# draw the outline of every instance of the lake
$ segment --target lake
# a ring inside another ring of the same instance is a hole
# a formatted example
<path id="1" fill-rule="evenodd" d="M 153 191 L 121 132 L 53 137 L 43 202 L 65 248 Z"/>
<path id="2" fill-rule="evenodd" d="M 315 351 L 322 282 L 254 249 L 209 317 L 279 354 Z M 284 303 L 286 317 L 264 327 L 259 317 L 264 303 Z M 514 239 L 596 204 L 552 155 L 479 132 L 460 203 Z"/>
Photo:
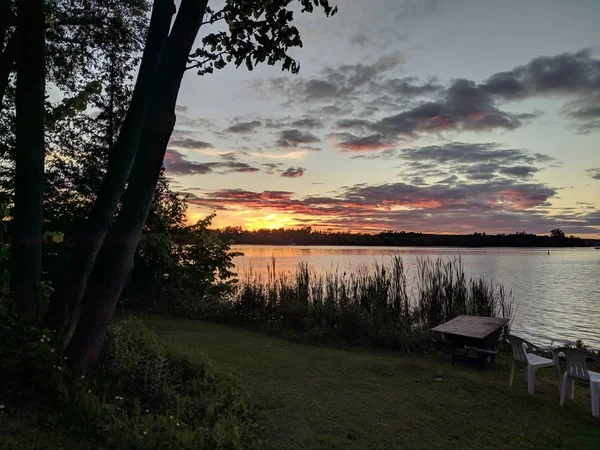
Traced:
<path id="1" fill-rule="evenodd" d="M 371 265 L 375 262 L 387 264 L 393 255 L 402 256 L 410 284 L 418 258 L 454 258 L 460 256 L 467 276 L 480 277 L 502 284 L 514 294 L 516 311 L 512 327 L 513 333 L 520 335 L 538 344 L 549 344 L 553 340 L 573 341 L 579 338 L 592 347 L 600 348 L 600 251 L 592 248 L 563 248 L 549 249 L 494 248 L 372 247 L 311 246 L 260 246 L 234 245 L 232 249 L 243 252 L 244 256 L 235 258 L 236 270 L 241 273 L 251 267 L 254 272 L 265 271 L 274 257 L 277 271 L 294 271 L 300 261 L 305 261 L 317 271 L 336 269 L 342 271 L 350 271 L 360 266 Z"/>

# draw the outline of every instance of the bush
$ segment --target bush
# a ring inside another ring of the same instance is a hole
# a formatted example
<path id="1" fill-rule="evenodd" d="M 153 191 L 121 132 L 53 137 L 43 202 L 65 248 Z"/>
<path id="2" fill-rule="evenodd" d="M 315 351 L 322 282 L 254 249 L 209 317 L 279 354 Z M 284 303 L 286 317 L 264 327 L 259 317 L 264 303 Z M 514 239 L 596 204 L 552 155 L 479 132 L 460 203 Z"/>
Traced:
<path id="1" fill-rule="evenodd" d="M 45 425 L 37 431 L 42 448 L 50 442 L 56 442 L 56 448 L 159 449 L 239 449 L 266 448 L 261 438 L 262 432 L 252 408 L 243 392 L 229 380 L 217 374 L 208 366 L 190 361 L 182 356 L 168 352 L 158 341 L 157 337 L 138 320 L 126 319 L 111 326 L 98 369 L 87 376 L 70 377 L 56 386 L 57 405 L 47 411 L 47 417 L 42 421 Z M 17 439 L 16 442 L 25 444 L 25 440 Z"/>

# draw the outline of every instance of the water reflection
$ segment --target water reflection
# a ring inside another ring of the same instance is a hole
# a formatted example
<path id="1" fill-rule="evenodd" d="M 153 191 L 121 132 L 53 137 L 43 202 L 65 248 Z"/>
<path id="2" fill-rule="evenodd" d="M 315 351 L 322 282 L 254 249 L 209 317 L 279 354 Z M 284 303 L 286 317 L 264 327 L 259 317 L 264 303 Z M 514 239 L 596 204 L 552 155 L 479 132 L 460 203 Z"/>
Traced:
<path id="1" fill-rule="evenodd" d="M 254 272 L 266 271 L 274 257 L 277 271 L 293 272 L 300 261 L 307 261 L 316 271 L 333 270 L 349 271 L 361 266 L 388 262 L 392 255 L 402 256 L 409 275 L 407 280 L 411 283 L 418 258 L 453 258 L 461 256 L 467 276 L 481 276 L 502 284 L 514 293 L 517 308 L 513 331 L 538 343 L 549 343 L 553 339 L 572 340 L 579 339 L 600 349 L 600 252 L 593 249 L 553 249 L 548 256 L 547 249 L 486 248 L 481 249 L 457 248 L 338 247 L 334 246 L 313 247 L 297 246 L 241 246 L 234 246 L 235 250 L 244 252 L 244 256 L 238 257 L 234 261 L 239 272 L 251 267 Z"/>

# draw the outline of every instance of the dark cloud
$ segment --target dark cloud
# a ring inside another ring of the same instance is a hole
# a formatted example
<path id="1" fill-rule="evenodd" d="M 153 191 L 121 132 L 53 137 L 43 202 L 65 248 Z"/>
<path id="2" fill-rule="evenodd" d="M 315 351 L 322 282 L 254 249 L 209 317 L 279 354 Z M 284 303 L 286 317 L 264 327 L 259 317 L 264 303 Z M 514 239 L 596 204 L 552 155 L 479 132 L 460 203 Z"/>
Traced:
<path id="1" fill-rule="evenodd" d="M 182 138 L 180 139 L 170 139 L 169 145 L 173 147 L 194 150 L 198 150 L 210 148 L 215 148 L 212 144 L 202 141 L 190 138 Z"/>
<path id="2" fill-rule="evenodd" d="M 188 160 L 186 156 L 177 151 L 172 149 L 168 149 L 163 162 L 165 169 L 169 175 L 203 175 L 213 173 L 251 173 L 259 171 L 259 169 L 251 166 L 247 163 L 235 161 L 207 162 L 202 163 Z"/>
<path id="3" fill-rule="evenodd" d="M 382 158 L 396 158 L 410 162 L 404 169 L 406 178 L 417 176 L 442 176 L 447 178 L 460 175 L 470 180 L 491 180 L 498 177 L 505 177 L 519 179 L 530 179 L 540 170 L 555 162 L 553 158 L 547 155 L 539 153 L 532 153 L 519 149 L 499 149 L 496 143 L 485 143 L 473 144 L 454 142 L 444 145 L 402 149 L 382 156 Z M 377 153 L 370 158 L 378 158 Z"/>
<path id="4" fill-rule="evenodd" d="M 336 126 L 339 128 L 351 128 L 364 129 L 370 126 L 372 124 L 368 121 L 363 119 L 341 119 L 336 122 Z"/>
<path id="5" fill-rule="evenodd" d="M 479 131 L 490 130 L 495 128 L 514 129 L 522 125 L 524 119 L 532 118 L 530 115 L 524 116 L 501 111 L 496 105 L 492 97 L 479 89 L 473 81 L 458 79 L 453 82 L 440 100 L 421 103 L 420 105 L 392 116 L 385 117 L 371 124 L 372 129 L 391 138 L 402 136 L 409 136 L 426 132 L 438 132 L 450 130 L 468 130 Z"/>
<path id="6" fill-rule="evenodd" d="M 309 132 L 304 131 L 296 129 L 288 129 L 280 132 L 279 137 L 276 143 L 278 146 L 287 148 L 292 147 L 297 147 L 304 144 L 310 144 L 320 142 L 320 139 L 316 136 Z"/>
<path id="7" fill-rule="evenodd" d="M 593 53 L 591 49 L 584 49 L 576 53 L 565 53 L 554 56 L 544 56 L 536 58 L 527 64 L 516 68 L 510 71 L 497 73 L 488 78 L 481 86 L 482 91 L 507 99 L 523 98 L 534 95 L 557 94 L 568 94 L 592 92 L 597 92 L 600 88 L 600 60 L 593 58 Z"/>
<path id="8" fill-rule="evenodd" d="M 505 167 L 501 167 L 497 170 L 502 174 L 522 178 L 529 178 L 541 169 L 531 166 L 520 165 L 520 166 Z"/>
<path id="9" fill-rule="evenodd" d="M 224 130 L 225 132 L 234 133 L 244 134 L 251 133 L 261 126 L 261 122 L 257 120 L 254 121 L 242 122 L 232 125 Z"/>
<path id="10" fill-rule="evenodd" d="M 184 114 L 187 112 L 188 108 L 187 106 L 177 105 L 176 104 L 175 110 L 176 114 Z"/>
<path id="11" fill-rule="evenodd" d="M 323 126 L 322 121 L 319 120 L 315 118 L 306 117 L 308 118 L 304 118 L 293 120 L 290 124 L 290 126 L 294 127 L 305 128 L 320 128 Z"/>
<path id="12" fill-rule="evenodd" d="M 291 178 L 298 178 L 303 176 L 306 169 L 305 169 L 301 167 L 288 167 L 281 175 L 282 177 Z"/>
<path id="13" fill-rule="evenodd" d="M 270 175 L 274 174 L 276 171 L 281 172 L 281 171 L 280 167 L 283 166 L 283 163 L 262 163 L 261 166 L 266 168 L 265 169 L 265 173 L 269 174 Z"/>
<path id="14" fill-rule="evenodd" d="M 223 160 L 229 161 L 233 161 L 237 160 L 237 154 L 233 152 L 229 152 L 227 153 L 226 153 L 219 155 Z"/>
<path id="15" fill-rule="evenodd" d="M 343 151 L 352 152 L 370 152 L 386 148 L 390 148 L 391 146 L 382 135 L 376 134 L 360 137 L 349 134 L 343 134 L 344 140 L 336 143 L 335 146 Z"/>
<path id="16" fill-rule="evenodd" d="M 597 94 L 579 98 L 566 104 L 563 111 L 567 118 L 573 120 L 579 133 L 586 134 L 598 129 L 600 129 L 600 93 Z"/>
<path id="17" fill-rule="evenodd" d="M 211 167 L 208 163 L 201 163 L 190 161 L 182 154 L 175 150 L 169 148 L 165 155 L 163 163 L 167 172 L 171 175 L 181 175 L 204 174 L 212 173 L 213 171 Z"/>
<path id="18" fill-rule="evenodd" d="M 588 169 L 585 171 L 589 174 L 591 178 L 596 180 L 600 180 L 600 168 L 590 168 L 592 169 Z"/>
<path id="19" fill-rule="evenodd" d="M 400 96 L 409 96 L 413 97 L 437 93 L 443 89 L 443 86 L 439 84 L 434 80 L 429 81 L 421 84 L 416 77 L 406 77 L 404 78 L 389 79 L 382 83 L 382 89 L 389 94 Z"/>

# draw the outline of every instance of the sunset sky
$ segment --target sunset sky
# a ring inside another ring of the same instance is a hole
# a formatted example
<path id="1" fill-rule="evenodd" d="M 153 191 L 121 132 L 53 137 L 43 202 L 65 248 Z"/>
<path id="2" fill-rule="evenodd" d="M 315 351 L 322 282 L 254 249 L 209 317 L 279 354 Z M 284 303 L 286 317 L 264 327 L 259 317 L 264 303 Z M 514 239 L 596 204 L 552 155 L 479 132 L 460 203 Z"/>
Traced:
<path id="1" fill-rule="evenodd" d="M 233 66 L 206 76 L 187 73 L 179 96 L 177 125 L 164 161 L 173 189 L 188 196 L 190 222 L 215 211 L 217 228 L 229 225 L 253 229 L 310 225 L 314 228 L 371 232 L 391 230 L 456 233 L 525 231 L 544 235 L 557 226 L 569 234 L 600 237 L 600 1 L 596 0 L 336 0 L 331 1 L 339 6 L 339 14 L 327 20 L 322 13 L 295 15 L 305 46 L 292 52 L 302 65 L 297 76 L 266 65 L 251 71 Z"/>

